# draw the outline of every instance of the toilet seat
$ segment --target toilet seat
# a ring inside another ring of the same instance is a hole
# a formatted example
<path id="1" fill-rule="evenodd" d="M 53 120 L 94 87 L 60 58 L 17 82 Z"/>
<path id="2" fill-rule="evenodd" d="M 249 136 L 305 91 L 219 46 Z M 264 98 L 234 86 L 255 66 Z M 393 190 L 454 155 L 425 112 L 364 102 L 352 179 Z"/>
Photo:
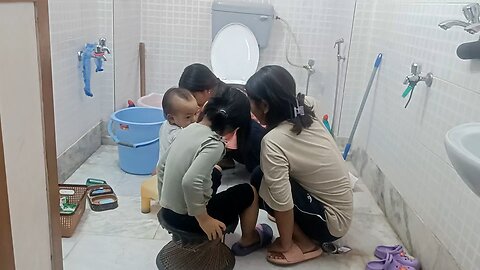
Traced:
<path id="1" fill-rule="evenodd" d="M 259 56 L 259 49 L 257 40 L 251 30 L 243 24 L 236 23 L 232 23 L 223 27 L 217 34 L 212 43 L 211 54 L 211 63 L 213 73 L 221 80 L 226 83 L 233 84 L 245 84 L 248 79 L 255 73 L 258 66 Z"/>

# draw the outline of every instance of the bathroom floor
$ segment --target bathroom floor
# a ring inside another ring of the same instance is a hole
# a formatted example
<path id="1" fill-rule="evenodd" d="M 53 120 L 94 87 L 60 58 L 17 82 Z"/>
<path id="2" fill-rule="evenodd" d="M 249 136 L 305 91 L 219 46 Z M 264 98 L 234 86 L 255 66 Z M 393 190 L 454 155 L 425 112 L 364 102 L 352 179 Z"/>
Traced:
<path id="1" fill-rule="evenodd" d="M 63 238 L 63 247 L 64 269 L 71 270 L 106 269 L 111 270 L 156 269 L 155 258 L 162 247 L 170 241 L 170 236 L 164 229 L 160 227 L 156 217 L 158 205 L 153 206 L 150 214 L 142 214 L 140 210 L 140 184 L 151 176 L 138 176 L 127 174 L 117 166 L 118 156 L 115 146 L 104 145 L 99 148 L 65 183 L 84 183 L 88 177 L 104 179 L 112 186 L 119 199 L 119 207 L 114 210 L 103 212 L 93 212 L 88 207 L 74 235 L 70 238 Z M 337 270 L 350 269 L 357 270 L 364 269 L 367 262 L 375 258 L 372 256 L 375 246 L 382 244 L 400 244 L 399 240 L 365 186 L 360 179 L 357 183 L 354 192 L 354 217 L 350 232 L 339 242 L 353 248 L 349 253 L 340 255 L 324 255 L 320 258 L 293 267 L 299 269 L 333 269 Z M 285 269 L 269 264 L 265 259 L 266 251 L 262 250 L 246 257 L 237 257 L 235 268 L 244 270 L 253 269 Z M 225 171 L 221 189 L 243 182 L 248 181 L 248 174 L 238 165 L 236 169 Z M 275 224 L 268 220 L 264 211 L 260 211 L 259 223 L 269 223 L 278 237 Z M 238 228 L 236 234 L 227 236 L 226 242 L 230 245 L 239 238 Z"/>

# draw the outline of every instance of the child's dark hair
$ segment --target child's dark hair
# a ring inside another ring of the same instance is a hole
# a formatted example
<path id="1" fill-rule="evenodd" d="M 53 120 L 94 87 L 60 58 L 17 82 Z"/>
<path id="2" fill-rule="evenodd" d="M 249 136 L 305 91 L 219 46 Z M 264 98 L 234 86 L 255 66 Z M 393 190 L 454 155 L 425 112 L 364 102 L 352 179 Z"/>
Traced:
<path id="1" fill-rule="evenodd" d="M 250 104 L 247 96 L 240 90 L 234 87 L 230 87 L 226 86 L 221 93 L 219 93 L 212 97 L 205 106 L 204 111 L 205 116 L 212 122 L 211 129 L 221 135 L 223 135 L 227 132 L 232 131 L 238 128 L 242 130 L 248 134 L 250 126 L 251 117 L 250 110 Z"/>
<path id="2" fill-rule="evenodd" d="M 286 120 L 293 123 L 292 132 L 300 134 L 304 128 L 310 127 L 314 120 L 315 116 L 312 107 L 305 105 L 305 95 L 300 93 L 296 94 L 296 87 L 295 80 L 287 70 L 282 67 L 275 65 L 270 65 L 262 68 L 258 71 L 247 81 L 246 90 L 249 98 L 259 104 L 263 102 L 267 103 L 269 108 L 266 114 L 266 123 L 269 131 L 277 126 L 277 125 Z"/>
<path id="3" fill-rule="evenodd" d="M 192 92 L 198 92 L 211 89 L 214 89 L 217 84 L 219 80 L 208 67 L 202 64 L 198 63 L 194 63 L 186 67 L 183 72 L 180 78 L 179 83 L 179 87 L 187 89 Z"/>
<path id="4" fill-rule="evenodd" d="M 174 109 L 172 106 L 172 98 L 175 97 L 175 96 L 187 101 L 194 99 L 194 98 L 190 92 L 186 89 L 182 88 L 178 88 L 172 87 L 165 92 L 163 96 L 162 103 L 162 107 L 164 114 L 166 118 L 168 114 L 172 114 L 174 113 Z"/>

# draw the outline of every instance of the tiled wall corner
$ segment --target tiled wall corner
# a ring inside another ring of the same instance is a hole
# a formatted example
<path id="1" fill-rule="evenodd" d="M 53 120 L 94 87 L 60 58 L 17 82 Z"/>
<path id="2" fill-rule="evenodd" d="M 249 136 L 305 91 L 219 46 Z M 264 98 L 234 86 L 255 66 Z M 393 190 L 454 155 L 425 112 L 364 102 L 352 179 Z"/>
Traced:
<path id="1" fill-rule="evenodd" d="M 84 94 L 80 63 L 77 58 L 77 52 L 81 50 L 86 42 L 97 42 L 100 37 L 107 37 L 108 46 L 112 47 L 112 0 L 63 1 L 59 0 L 50 0 L 49 6 L 52 59 L 56 136 L 57 152 L 59 156 L 85 134 L 101 120 L 107 118 L 113 107 L 113 64 L 110 56 L 106 56 L 111 60 L 104 63 L 105 72 L 101 73 L 92 72 L 92 82 L 91 87 L 94 94 L 93 98 L 88 97 Z"/>
<path id="2" fill-rule="evenodd" d="M 142 41 L 146 43 L 147 57 L 147 92 L 163 92 L 170 87 L 177 84 L 184 67 L 196 61 L 210 66 L 211 26 L 211 10 L 212 0 L 176 1 L 170 0 L 166 1 L 142 0 Z M 302 57 L 299 57 L 292 43 L 291 59 L 300 64 L 305 65 L 310 58 L 316 61 L 315 68 L 317 72 L 311 78 L 309 94 L 321 100 L 323 107 L 320 112 L 332 114 L 337 68 L 336 51 L 333 47 L 335 41 L 341 37 L 345 39 L 345 55 L 348 51 L 355 0 L 341 1 L 341 2 L 330 0 L 325 1 L 307 0 L 303 2 L 283 0 L 254 0 L 253 2 L 271 3 L 274 7 L 277 15 L 287 20 L 298 39 Z M 307 74 L 305 70 L 289 66 L 285 59 L 285 41 L 286 31 L 281 21 L 275 21 L 267 48 L 261 50 L 259 67 L 270 64 L 279 64 L 289 69 L 296 79 L 299 91 L 305 91 Z M 343 74 L 347 63 L 341 65 Z M 343 87 L 343 80 L 339 85 Z"/>
<path id="3" fill-rule="evenodd" d="M 72 145 L 57 158 L 58 175 L 58 179 L 59 183 L 63 183 L 100 147 L 101 143 L 101 124 L 103 123 L 99 123 L 89 131 L 76 142 Z"/>
<path id="4" fill-rule="evenodd" d="M 411 208 L 393 185 L 391 181 L 368 155 L 365 151 L 359 148 L 355 148 L 352 152 L 352 161 L 362 180 L 371 192 L 374 198 L 386 216 L 390 224 L 402 241 L 408 252 L 420 260 L 423 269 L 454 270 L 458 270 L 462 269 L 455 260 L 448 247 L 438 239 L 431 229 L 417 213 Z"/>
<path id="5" fill-rule="evenodd" d="M 368 101 L 353 144 L 372 158 L 398 194 L 452 256 L 461 269 L 477 269 L 480 256 L 478 245 L 480 241 L 480 199 L 472 193 L 455 172 L 445 152 L 444 145 L 444 136 L 449 129 L 464 122 L 480 122 L 480 64 L 479 60 L 463 61 L 455 55 L 456 47 L 462 43 L 472 41 L 479 38 L 470 35 L 461 29 L 442 30 L 437 25 L 441 20 L 461 18 L 461 11 L 466 2 L 456 1 L 373 1 L 359 0 L 355 21 L 350 63 L 348 68 L 342 127 L 343 136 L 349 133 L 368 80 L 375 55 L 382 51 L 384 59 Z M 422 83 L 418 85 L 408 108 L 404 108 L 406 100 L 400 97 L 405 88 L 402 83 L 413 61 L 423 64 L 423 72 L 433 72 L 435 76 L 433 86 L 429 89 Z"/>
<path id="6" fill-rule="evenodd" d="M 115 68 L 115 110 L 126 108 L 128 99 L 136 102 L 140 95 L 139 66 L 139 44 L 141 37 L 141 1 L 135 0 L 125 0 L 121 1 L 114 1 L 114 20 Z"/>

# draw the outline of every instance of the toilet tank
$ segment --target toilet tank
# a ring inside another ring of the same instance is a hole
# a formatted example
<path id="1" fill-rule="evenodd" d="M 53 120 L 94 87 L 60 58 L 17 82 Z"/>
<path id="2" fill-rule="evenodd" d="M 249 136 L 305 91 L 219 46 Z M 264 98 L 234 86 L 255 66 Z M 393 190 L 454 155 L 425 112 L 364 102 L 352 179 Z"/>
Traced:
<path id="1" fill-rule="evenodd" d="M 218 32 L 225 26 L 231 23 L 240 23 L 248 27 L 252 31 L 256 38 L 260 48 L 265 48 L 268 44 L 269 39 L 274 17 L 274 9 L 272 5 L 268 4 L 256 3 L 248 2 L 214 1 L 212 5 L 212 41 Z"/>

